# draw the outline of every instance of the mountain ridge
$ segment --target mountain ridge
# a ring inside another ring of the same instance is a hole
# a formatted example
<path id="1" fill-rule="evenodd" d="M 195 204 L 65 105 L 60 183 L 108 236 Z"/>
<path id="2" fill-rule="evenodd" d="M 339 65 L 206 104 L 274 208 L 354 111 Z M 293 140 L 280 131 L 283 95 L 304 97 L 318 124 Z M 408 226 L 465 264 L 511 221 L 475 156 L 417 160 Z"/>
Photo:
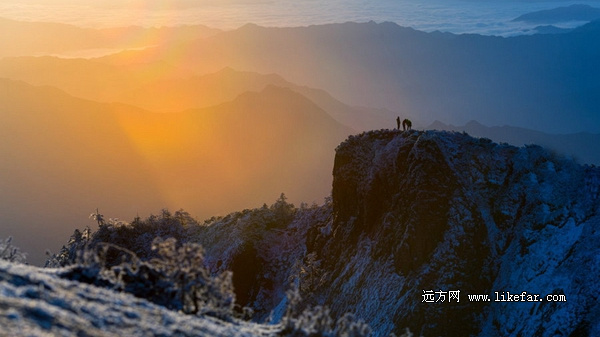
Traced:
<path id="1" fill-rule="evenodd" d="M 75 96 L 101 102 L 119 102 L 158 112 L 177 112 L 190 109 L 208 107 L 232 100 L 245 91 L 259 91 L 269 84 L 291 88 L 312 100 L 342 124 L 355 130 L 365 130 L 386 127 L 396 114 L 388 110 L 351 106 L 341 102 L 323 90 L 295 84 L 288 81 L 277 74 L 263 74 L 252 72 L 235 70 L 228 66 L 213 73 L 197 75 L 158 61 L 128 68 L 122 66 L 106 64 L 96 60 L 74 59 L 47 57 L 37 57 L 6 58 L 0 61 L 0 76 L 21 80 L 36 85 L 48 85 L 57 87 Z"/>
<path id="2" fill-rule="evenodd" d="M 183 40 L 216 34 L 222 31 L 201 25 L 172 27 L 146 28 L 135 26 L 97 29 L 93 28 L 85 28 L 69 24 L 48 22 L 19 21 L 0 17 L 0 29 L 11 32 L 0 37 L 0 57 L 27 56 L 34 54 L 60 54 L 80 51 L 104 49 L 122 50 L 130 48 L 143 48 L 153 45 L 160 38 L 166 38 L 171 41 Z M 14 36 L 19 36 L 18 40 L 14 40 Z"/>
<path id="3" fill-rule="evenodd" d="M 496 142 L 505 142 L 517 146 L 522 146 L 528 144 L 535 144 L 543 146 L 565 156 L 573 157 L 581 163 L 599 165 L 600 163 L 600 153 L 588 145 L 600 141 L 600 135 L 584 132 L 569 134 L 550 134 L 539 131 L 511 126 L 506 125 L 489 127 L 473 120 L 462 126 L 457 126 L 436 121 L 427 127 L 427 129 L 432 129 L 452 131 L 464 131 L 475 137 L 486 137 L 491 139 Z"/>
<path id="4" fill-rule="evenodd" d="M 564 34 L 539 34 L 506 38 L 465 34 L 461 35 L 420 32 L 391 23 L 346 23 L 296 28 L 270 28 L 247 26 L 193 42 L 190 49 L 184 50 L 181 60 L 182 64 L 191 64 L 200 57 L 205 61 L 195 69 L 201 73 L 213 72 L 226 66 L 261 73 L 277 73 L 291 82 L 324 89 L 340 100 L 352 105 L 388 108 L 425 125 L 437 119 L 448 120 L 450 116 L 459 124 L 475 118 L 486 124 L 534 125 L 547 132 L 599 131 L 589 126 L 598 125 L 595 121 L 596 97 L 589 94 L 597 91 L 596 66 L 598 47 L 587 42 L 597 39 L 598 31 L 592 23 Z M 160 50 L 137 52 L 151 59 L 161 59 Z M 111 63 L 110 58 L 103 58 L 102 62 Z"/>
<path id="5" fill-rule="evenodd" d="M 566 7 L 559 7 L 554 9 L 537 11 L 538 12 L 533 12 L 522 15 L 512 20 L 513 21 L 522 21 L 531 23 L 550 24 L 572 21 L 592 21 L 600 19 L 600 8 L 596 8 L 588 5 L 580 4 L 573 4 Z"/>
<path id="6" fill-rule="evenodd" d="M 592 22 L 564 34 L 537 34 L 505 38 L 470 34 L 459 35 L 439 32 L 425 33 L 391 23 L 348 23 L 289 28 L 269 28 L 251 25 L 203 38 L 182 41 L 166 40 L 144 50 L 133 50 L 92 60 L 110 67 L 134 67 L 139 70 L 140 80 L 150 80 L 157 74 L 173 75 L 194 74 L 200 76 L 218 71 L 226 67 L 265 74 L 277 73 L 290 82 L 322 89 L 348 105 L 385 108 L 425 126 L 436 120 L 449 120 L 460 124 L 475 119 L 489 125 L 505 124 L 540 129 L 550 133 L 570 133 L 584 131 L 596 133 L 598 96 L 591 94 L 598 91 L 597 73 L 598 45 L 590 42 L 596 39 L 599 31 L 596 23 Z M 93 95 L 118 88 L 132 79 L 125 77 L 105 83 L 98 91 L 83 87 Z M 56 77 L 60 79 L 60 68 Z"/>

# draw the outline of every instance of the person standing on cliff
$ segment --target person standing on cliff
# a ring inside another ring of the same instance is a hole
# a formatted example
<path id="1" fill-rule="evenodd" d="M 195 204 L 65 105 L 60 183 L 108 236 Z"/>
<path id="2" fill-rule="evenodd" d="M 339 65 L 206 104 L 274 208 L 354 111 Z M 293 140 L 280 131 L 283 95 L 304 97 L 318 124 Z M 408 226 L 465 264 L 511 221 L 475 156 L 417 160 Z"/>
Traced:
<path id="1" fill-rule="evenodd" d="M 397 128 L 399 131 L 401 123 L 399 115 L 396 120 L 397 122 Z"/>

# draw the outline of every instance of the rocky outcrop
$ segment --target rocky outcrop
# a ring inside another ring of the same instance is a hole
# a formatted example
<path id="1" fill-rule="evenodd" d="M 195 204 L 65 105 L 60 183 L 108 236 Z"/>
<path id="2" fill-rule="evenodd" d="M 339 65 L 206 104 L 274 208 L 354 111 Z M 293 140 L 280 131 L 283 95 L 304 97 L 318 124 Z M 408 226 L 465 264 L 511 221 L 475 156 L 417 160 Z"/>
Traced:
<path id="1" fill-rule="evenodd" d="M 337 148 L 333 175 L 333 218 L 330 231 L 307 240 L 308 253 L 315 253 L 327 276 L 313 297 L 330 306 L 334 313 L 353 311 L 373 325 L 378 333 L 401 332 L 405 326 L 426 336 L 588 335 L 600 333 L 596 318 L 598 313 L 596 281 L 600 275 L 598 229 L 598 191 L 600 170 L 558 157 L 538 146 L 516 147 L 496 144 L 486 139 L 475 139 L 466 134 L 428 131 L 385 131 L 381 130 L 351 137 Z M 446 292 L 460 290 L 459 301 L 449 301 L 447 292 L 444 302 L 426 303 L 423 293 L 430 290 Z M 496 296 L 520 293 L 539 294 L 540 302 L 496 302 Z M 547 294 L 565 295 L 566 302 L 546 301 Z M 490 301 L 469 301 L 468 295 L 487 294 Z"/>

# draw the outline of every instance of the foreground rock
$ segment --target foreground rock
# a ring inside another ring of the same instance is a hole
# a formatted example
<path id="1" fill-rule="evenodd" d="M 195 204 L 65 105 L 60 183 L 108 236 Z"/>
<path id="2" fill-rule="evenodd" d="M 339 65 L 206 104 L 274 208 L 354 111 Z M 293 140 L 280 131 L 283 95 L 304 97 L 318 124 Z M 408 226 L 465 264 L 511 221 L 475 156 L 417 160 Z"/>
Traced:
<path id="1" fill-rule="evenodd" d="M 130 295 L 58 278 L 54 272 L 24 265 L 14 264 L 0 260 L 0 325 L 2 329 L 0 335 L 13 336 L 224 336 L 274 336 L 278 326 L 265 326 L 242 322 L 225 322 L 214 318 L 185 315 L 166 309 Z"/>

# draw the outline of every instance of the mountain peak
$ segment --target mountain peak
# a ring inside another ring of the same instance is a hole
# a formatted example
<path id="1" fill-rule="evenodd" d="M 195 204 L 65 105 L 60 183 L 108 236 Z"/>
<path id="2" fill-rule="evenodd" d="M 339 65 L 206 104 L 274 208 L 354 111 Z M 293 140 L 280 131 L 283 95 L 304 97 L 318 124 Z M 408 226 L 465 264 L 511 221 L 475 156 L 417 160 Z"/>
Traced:
<path id="1" fill-rule="evenodd" d="M 468 128 L 478 128 L 485 127 L 484 125 L 475 120 L 470 120 L 465 126 Z"/>
<path id="2" fill-rule="evenodd" d="M 248 110 L 256 109 L 261 110 L 277 110 L 282 113 L 286 111 L 295 111 L 305 113 L 318 112 L 327 115 L 321 108 L 303 95 L 289 88 L 272 84 L 267 84 L 261 91 L 257 92 L 251 91 L 240 94 L 232 103 L 242 107 L 245 105 Z"/>

